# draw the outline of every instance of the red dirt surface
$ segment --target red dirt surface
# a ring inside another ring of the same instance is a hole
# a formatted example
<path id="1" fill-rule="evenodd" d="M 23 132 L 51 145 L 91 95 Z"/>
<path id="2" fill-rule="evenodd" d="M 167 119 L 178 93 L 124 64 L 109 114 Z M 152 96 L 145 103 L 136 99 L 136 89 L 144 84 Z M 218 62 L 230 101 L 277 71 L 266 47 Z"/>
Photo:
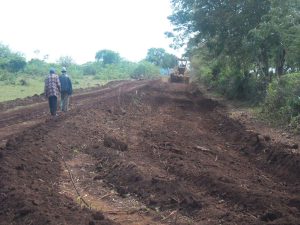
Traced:
<path id="1" fill-rule="evenodd" d="M 0 224 L 128 224 L 135 225 L 158 224 L 235 224 L 239 225 L 260 224 L 300 224 L 300 158 L 297 147 L 278 142 L 274 143 L 271 136 L 264 136 L 250 130 L 238 121 L 229 117 L 225 106 L 206 97 L 194 85 L 172 84 L 156 81 L 116 82 L 106 87 L 78 93 L 72 98 L 70 111 L 54 119 L 49 118 L 47 105 L 44 101 L 34 104 L 21 101 L 22 107 L 17 107 L 19 103 L 2 106 L 4 110 L 0 114 L 0 134 L 2 146 L 0 153 Z M 76 189 L 91 208 L 86 208 L 78 196 Z"/>

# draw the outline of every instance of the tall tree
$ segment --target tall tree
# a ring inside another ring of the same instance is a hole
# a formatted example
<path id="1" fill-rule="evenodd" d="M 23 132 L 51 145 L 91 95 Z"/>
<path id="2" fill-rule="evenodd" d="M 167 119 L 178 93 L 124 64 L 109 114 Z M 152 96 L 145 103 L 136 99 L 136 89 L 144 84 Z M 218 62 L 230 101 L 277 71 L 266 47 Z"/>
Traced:
<path id="1" fill-rule="evenodd" d="M 101 62 L 105 65 L 108 64 L 115 64 L 120 62 L 121 58 L 119 54 L 120 53 L 115 52 L 111 50 L 110 50 L 105 49 L 98 51 L 95 56 L 96 61 Z"/>
<path id="2" fill-rule="evenodd" d="M 169 18 L 175 27 L 174 32 L 167 35 L 175 41 L 183 40 L 182 35 L 188 39 L 188 52 L 194 54 L 196 49 L 204 48 L 208 50 L 209 57 L 204 58 L 213 61 L 220 61 L 213 65 L 223 66 L 223 72 L 228 66 L 233 73 L 247 74 L 251 70 L 257 71 L 266 87 L 267 83 L 271 81 L 272 75 L 269 68 L 275 68 L 278 77 L 288 70 L 297 70 L 300 66 L 300 8 L 299 0 L 222 0 L 171 0 L 173 7 L 173 13 Z M 213 71 L 222 71 L 219 67 Z"/>
<path id="3" fill-rule="evenodd" d="M 147 55 L 145 60 L 153 64 L 162 68 L 173 68 L 177 63 L 177 58 L 175 55 L 167 53 L 164 48 L 152 48 L 148 49 Z"/>
<path id="4" fill-rule="evenodd" d="M 147 53 L 146 60 L 147 61 L 151 63 L 152 63 L 157 66 L 161 66 L 162 64 L 163 59 L 166 53 L 166 51 L 162 48 L 150 48 Z"/>
<path id="5" fill-rule="evenodd" d="M 174 8 L 174 12 L 169 18 L 172 23 L 176 26 L 176 31 L 184 31 L 187 35 L 191 34 L 196 45 L 202 42 L 206 42 L 211 49 L 217 55 L 225 52 L 226 54 L 233 55 L 237 52 L 243 40 L 247 35 L 250 30 L 254 28 L 260 23 L 262 16 L 268 12 L 270 5 L 269 0 L 222 0 L 224 1 L 216 0 L 172 0 Z"/>
<path id="6" fill-rule="evenodd" d="M 176 66 L 177 64 L 177 58 L 176 56 L 172 54 L 166 53 L 163 58 L 162 63 L 162 68 L 172 68 Z"/>
<path id="7" fill-rule="evenodd" d="M 295 0 L 288 0 L 284 1 L 276 0 L 271 0 L 271 10 L 262 18 L 262 22 L 255 28 L 249 32 L 248 40 L 251 44 L 251 48 L 257 56 L 257 64 L 261 66 L 264 74 L 268 73 L 269 67 L 274 67 L 278 76 L 284 74 L 287 69 L 295 68 L 299 68 L 300 50 L 300 9 L 299 1 Z"/>

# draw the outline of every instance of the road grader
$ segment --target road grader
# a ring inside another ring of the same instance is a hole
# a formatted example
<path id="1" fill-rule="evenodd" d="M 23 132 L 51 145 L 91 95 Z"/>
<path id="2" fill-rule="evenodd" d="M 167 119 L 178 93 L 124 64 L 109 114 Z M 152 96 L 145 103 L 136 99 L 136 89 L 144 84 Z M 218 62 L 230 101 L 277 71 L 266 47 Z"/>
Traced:
<path id="1" fill-rule="evenodd" d="M 177 65 L 171 73 L 170 76 L 170 82 L 179 83 L 189 83 L 189 78 L 190 78 L 187 71 L 187 60 L 185 59 L 178 59 L 177 61 Z"/>

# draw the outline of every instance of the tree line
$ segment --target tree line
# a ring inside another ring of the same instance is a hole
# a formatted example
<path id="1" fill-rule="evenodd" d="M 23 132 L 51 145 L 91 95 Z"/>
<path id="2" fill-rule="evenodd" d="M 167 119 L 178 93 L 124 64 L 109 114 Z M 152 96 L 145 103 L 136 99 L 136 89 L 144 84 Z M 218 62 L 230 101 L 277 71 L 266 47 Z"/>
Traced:
<path id="1" fill-rule="evenodd" d="M 0 81 L 15 85 L 15 81 L 18 76 L 30 76 L 34 77 L 43 76 L 48 73 L 50 67 L 56 68 L 59 73 L 61 66 L 67 67 L 70 74 L 74 76 L 83 76 L 88 75 L 95 76 L 96 79 L 110 80 L 115 79 L 127 79 L 132 78 L 136 79 L 141 78 L 151 78 L 160 75 L 160 69 L 165 68 L 173 68 L 176 64 L 177 58 L 175 55 L 167 53 L 163 48 L 150 48 L 147 53 L 144 59 L 137 63 L 126 60 L 121 57 L 119 53 L 108 49 L 103 49 L 96 52 L 95 57 L 95 61 L 89 62 L 79 65 L 75 63 L 72 57 L 68 56 L 62 56 L 54 63 L 48 63 L 46 56 L 41 59 L 37 57 L 27 61 L 26 60 L 22 53 L 11 51 L 9 47 L 2 44 L 0 44 Z"/>
<path id="2" fill-rule="evenodd" d="M 173 39 L 173 48 L 180 47 L 187 43 L 187 55 L 190 59 L 198 77 L 208 85 L 229 97 L 263 104 L 264 110 L 281 114 L 284 118 L 284 113 L 288 113 L 288 118 L 294 118 L 299 115 L 300 109 L 299 99 L 300 93 L 299 87 L 290 84 L 298 83 L 300 67 L 300 0 L 190 0 L 171 0 L 173 12 L 169 19 L 175 27 L 174 32 L 166 32 L 167 36 Z"/>
<path id="3" fill-rule="evenodd" d="M 176 28 L 176 33 L 168 33 L 169 37 L 173 37 L 175 45 L 179 46 L 184 40 L 188 40 L 188 55 L 199 60 L 202 68 L 208 64 L 214 79 L 219 79 L 223 76 L 222 71 L 231 70 L 232 76 L 236 76 L 237 72 L 241 76 L 251 76 L 250 72 L 255 76 L 259 76 L 264 85 L 272 81 L 274 77 L 283 75 L 288 72 L 300 71 L 300 28 L 299 24 L 300 18 L 300 7 L 299 0 L 238 0 L 234 1 L 228 0 L 171 0 L 173 7 L 173 13 L 169 18 Z"/>

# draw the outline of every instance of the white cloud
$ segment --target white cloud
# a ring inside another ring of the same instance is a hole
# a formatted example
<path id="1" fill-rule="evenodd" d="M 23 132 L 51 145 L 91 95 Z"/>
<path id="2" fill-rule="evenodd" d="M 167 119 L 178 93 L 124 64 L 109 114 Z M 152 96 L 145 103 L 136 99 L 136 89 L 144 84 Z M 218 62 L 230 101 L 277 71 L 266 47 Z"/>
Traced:
<path id="1" fill-rule="evenodd" d="M 9 45 L 12 50 L 23 52 L 29 58 L 34 56 L 34 50 L 39 49 L 42 55 L 49 54 L 51 62 L 62 56 L 70 56 L 74 58 L 76 62 L 81 63 L 94 60 L 95 53 L 99 50 L 104 49 L 110 49 L 119 52 L 121 56 L 133 61 L 138 61 L 145 57 L 148 49 L 152 47 L 161 47 L 174 54 L 180 54 L 168 48 L 171 40 L 165 38 L 164 32 L 172 29 L 167 17 L 171 12 L 169 0 L 55 0 L 0 0 L 0 6 L 1 10 L 0 19 L 0 42 Z"/>

